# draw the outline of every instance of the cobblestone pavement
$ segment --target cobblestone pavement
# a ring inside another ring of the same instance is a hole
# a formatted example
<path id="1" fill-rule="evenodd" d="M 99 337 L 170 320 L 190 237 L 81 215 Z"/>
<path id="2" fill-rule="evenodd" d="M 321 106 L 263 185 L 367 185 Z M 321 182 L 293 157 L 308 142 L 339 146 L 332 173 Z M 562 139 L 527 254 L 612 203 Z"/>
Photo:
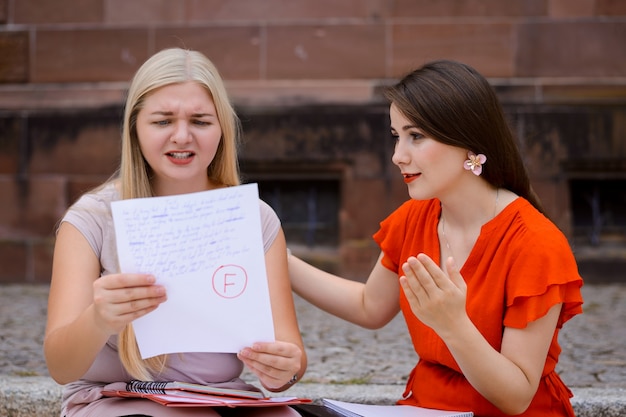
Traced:
<path id="1" fill-rule="evenodd" d="M 322 383 L 326 382 L 364 384 L 404 384 L 416 360 L 416 356 L 412 349 L 403 319 L 400 315 L 384 328 L 376 331 L 364 329 L 338 319 L 317 309 L 296 297 L 297 312 L 309 359 L 309 366 L 303 381 Z M 572 387 L 615 387 L 626 388 L 626 284 L 589 285 L 583 287 L 585 313 L 574 318 L 565 325 L 560 337 L 563 352 L 557 368 L 566 384 Z M 45 324 L 48 286 L 0 285 L 0 375 L 23 376 L 48 376 L 42 353 L 42 343 Z M 244 378 L 256 381 L 250 374 L 245 373 Z"/>

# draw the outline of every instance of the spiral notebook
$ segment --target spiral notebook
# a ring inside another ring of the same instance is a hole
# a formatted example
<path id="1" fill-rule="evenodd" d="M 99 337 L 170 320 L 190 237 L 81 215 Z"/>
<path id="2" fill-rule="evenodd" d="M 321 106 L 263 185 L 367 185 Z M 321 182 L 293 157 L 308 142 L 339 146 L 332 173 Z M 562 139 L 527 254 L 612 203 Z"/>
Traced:
<path id="1" fill-rule="evenodd" d="M 264 393 L 259 391 L 252 391 L 229 388 L 185 382 L 177 381 L 166 381 L 162 382 L 154 381 L 148 381 L 132 380 L 125 385 L 125 390 L 131 392 L 149 394 L 174 395 L 185 395 L 189 392 L 211 395 L 215 395 L 254 399 L 260 399 L 265 397 Z"/>
<path id="2" fill-rule="evenodd" d="M 123 391 L 103 390 L 102 395 L 108 397 L 135 398 L 141 398 L 153 401 L 167 407 L 265 407 L 290 405 L 310 403 L 310 399 L 291 397 L 268 397 L 260 399 L 250 399 L 217 395 L 200 394 L 191 392 L 175 395 L 149 394 Z"/>
<path id="3" fill-rule="evenodd" d="M 142 398 L 150 400 L 169 407 L 260 407 L 311 403 L 311 399 L 292 397 L 267 397 L 261 392 L 246 391 L 173 381 L 169 382 L 132 381 L 126 384 L 122 382 L 109 384 L 102 390 L 102 395 L 107 397 Z"/>
<path id="4" fill-rule="evenodd" d="M 323 399 L 323 404 L 335 412 L 346 417 L 472 417 L 475 415 L 470 411 L 454 411 L 438 410 L 419 407 L 406 405 L 376 405 L 353 403 L 346 402 L 327 399 Z"/>

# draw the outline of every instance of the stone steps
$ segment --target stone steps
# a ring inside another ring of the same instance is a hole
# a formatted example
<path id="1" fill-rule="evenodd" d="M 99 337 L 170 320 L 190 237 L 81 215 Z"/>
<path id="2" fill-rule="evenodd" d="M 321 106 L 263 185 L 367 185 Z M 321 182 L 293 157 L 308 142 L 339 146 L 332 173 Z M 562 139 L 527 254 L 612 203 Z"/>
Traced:
<path id="1" fill-rule="evenodd" d="M 1 377 L 0 382 L 0 416 L 21 417 L 59 417 L 61 402 L 61 387 L 48 377 Z M 320 403 L 322 398 L 328 398 L 351 402 L 358 402 L 376 404 L 392 404 L 401 396 L 404 385 L 376 385 L 299 383 L 286 392 L 278 395 L 285 395 L 311 398 L 316 403 Z M 574 395 L 572 402 L 577 417 L 617 417 L 626 415 L 626 389 L 618 388 L 572 388 Z"/>

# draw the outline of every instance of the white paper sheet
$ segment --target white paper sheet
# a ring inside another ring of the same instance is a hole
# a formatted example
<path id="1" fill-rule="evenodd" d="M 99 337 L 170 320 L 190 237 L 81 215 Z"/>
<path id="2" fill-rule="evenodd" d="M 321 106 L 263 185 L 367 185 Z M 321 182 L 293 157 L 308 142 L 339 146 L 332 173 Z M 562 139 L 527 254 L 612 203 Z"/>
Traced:
<path id="1" fill-rule="evenodd" d="M 324 405 L 339 413 L 340 415 L 350 417 L 473 417 L 473 412 L 448 411 L 431 409 L 406 405 L 372 405 L 368 404 L 354 403 L 332 400 L 324 398 L 322 401 Z"/>
<path id="2" fill-rule="evenodd" d="M 264 257 L 257 184 L 248 184 L 204 192 L 163 197 L 124 200 L 112 203 L 112 207 L 121 272 L 150 273 L 155 275 L 158 283 L 165 286 L 168 299 L 154 311 L 133 322 L 139 348 L 143 359 L 161 354 L 184 352 L 235 352 L 257 341 L 275 341 Z"/>

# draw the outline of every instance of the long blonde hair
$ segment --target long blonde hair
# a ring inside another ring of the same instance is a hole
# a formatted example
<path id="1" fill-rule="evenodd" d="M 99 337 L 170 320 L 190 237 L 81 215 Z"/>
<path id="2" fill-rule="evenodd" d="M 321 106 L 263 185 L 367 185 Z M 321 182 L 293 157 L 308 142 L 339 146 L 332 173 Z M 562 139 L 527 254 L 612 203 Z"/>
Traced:
<path id="1" fill-rule="evenodd" d="M 222 132 L 222 137 L 216 154 L 207 171 L 207 175 L 211 182 L 220 186 L 232 186 L 240 183 L 237 153 L 241 130 L 239 120 L 229 99 L 222 79 L 217 69 L 209 59 L 199 52 L 177 48 L 163 50 L 150 57 L 137 71 L 130 85 L 126 101 L 123 123 L 121 161 L 117 175 L 119 179 L 121 199 L 150 197 L 154 196 L 151 180 L 151 169 L 145 160 L 140 149 L 136 126 L 137 116 L 143 107 L 146 97 L 159 88 L 173 84 L 191 81 L 196 82 L 206 88 L 214 103 Z M 128 324 L 119 335 L 118 348 L 120 360 L 128 373 L 136 379 L 151 380 L 163 369 L 166 363 L 166 354 L 144 360 L 141 359 L 132 325 Z"/>

